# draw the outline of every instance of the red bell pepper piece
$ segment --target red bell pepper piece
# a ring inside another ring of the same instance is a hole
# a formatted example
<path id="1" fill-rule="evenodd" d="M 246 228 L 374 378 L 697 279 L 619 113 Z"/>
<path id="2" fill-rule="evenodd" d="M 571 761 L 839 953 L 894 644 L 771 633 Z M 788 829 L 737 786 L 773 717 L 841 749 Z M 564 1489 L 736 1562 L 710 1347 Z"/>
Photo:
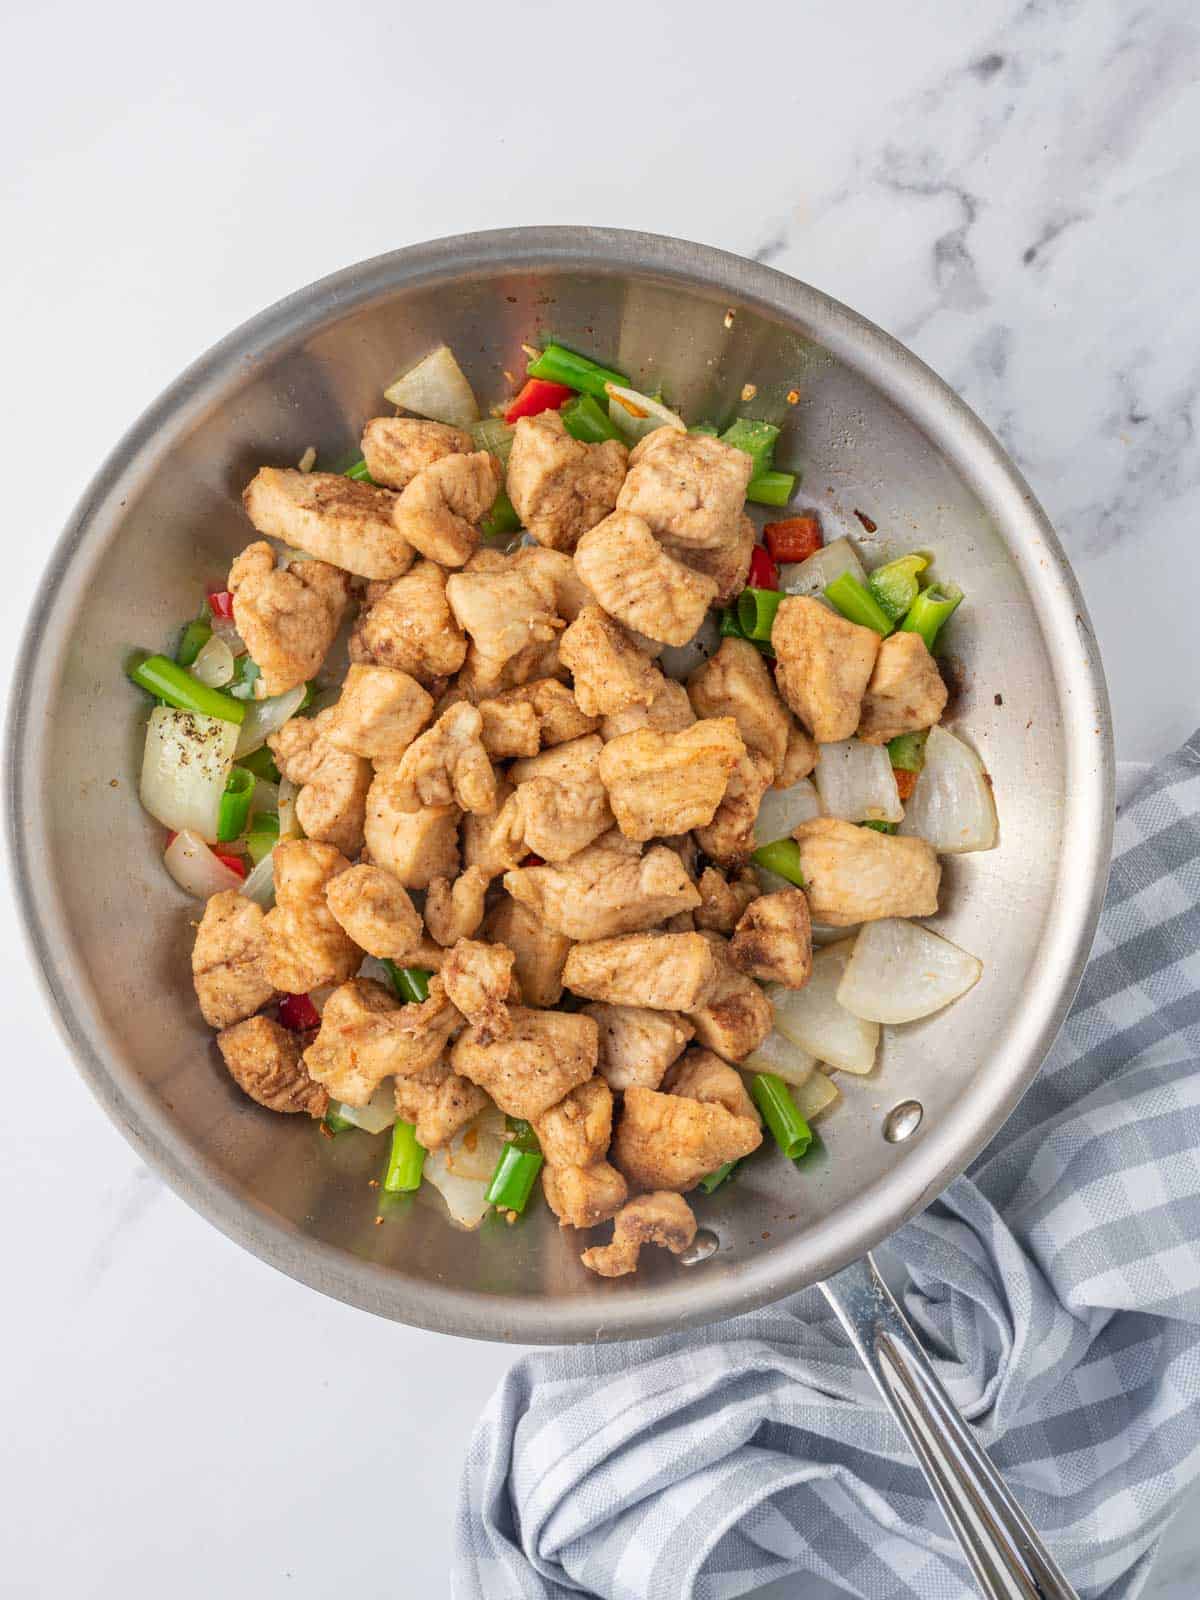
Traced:
<path id="1" fill-rule="evenodd" d="M 208 604 L 213 615 L 218 618 L 232 621 L 234 616 L 233 605 L 233 594 L 227 590 L 208 592 Z"/>
<path id="2" fill-rule="evenodd" d="M 244 858 L 234 855 L 213 851 L 217 859 L 240 878 L 245 879 L 247 875 L 247 870 Z"/>
<path id="3" fill-rule="evenodd" d="M 511 424 L 522 417 L 531 417 L 548 410 L 557 410 L 576 392 L 564 385 L 543 379 L 532 378 L 527 380 L 523 387 L 511 403 L 504 416 L 505 422 Z"/>
<path id="4" fill-rule="evenodd" d="M 522 860 L 521 864 L 522 868 L 539 866 L 545 864 L 544 859 L 534 853 L 530 853 Z"/>
<path id="5" fill-rule="evenodd" d="M 282 1026 L 292 1031 L 301 1032 L 320 1027 L 320 1014 L 307 994 L 285 994 L 279 1002 L 279 1020 Z"/>
<path id="6" fill-rule="evenodd" d="M 775 590 L 779 589 L 779 572 L 771 554 L 764 547 L 756 545 L 752 552 L 747 583 L 749 587 L 761 589 Z"/>
<path id="7" fill-rule="evenodd" d="M 764 534 L 768 548 L 775 561 L 781 563 L 796 563 L 807 559 L 823 546 L 823 535 L 819 517 L 812 512 L 800 516 L 769 524 L 764 527 Z"/>

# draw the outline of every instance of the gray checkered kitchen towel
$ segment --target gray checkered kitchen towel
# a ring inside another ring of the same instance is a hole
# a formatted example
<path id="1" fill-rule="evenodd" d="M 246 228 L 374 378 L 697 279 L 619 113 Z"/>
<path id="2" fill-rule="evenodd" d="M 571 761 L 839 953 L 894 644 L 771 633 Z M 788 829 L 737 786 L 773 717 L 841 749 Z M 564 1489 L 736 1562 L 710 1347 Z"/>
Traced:
<path id="1" fill-rule="evenodd" d="M 910 1272 L 907 1312 L 934 1352 L 940 1375 L 1081 1593 L 1130 1600 L 1145 1579 L 1157 1540 L 1200 1462 L 1200 735 L 1143 777 L 1118 818 L 1114 868 L 1096 944 L 1073 1010 L 1041 1074 L 1003 1130 L 971 1170 L 892 1242 Z M 788 1574 L 814 1574 L 865 1600 L 958 1600 L 974 1591 L 967 1570 L 898 1428 L 889 1418 L 816 1289 L 720 1325 L 653 1341 L 549 1351 L 520 1360 L 495 1394 L 469 1447 L 459 1511 L 454 1595 L 460 1600 L 545 1600 L 583 1593 L 613 1600 L 728 1600 Z"/>

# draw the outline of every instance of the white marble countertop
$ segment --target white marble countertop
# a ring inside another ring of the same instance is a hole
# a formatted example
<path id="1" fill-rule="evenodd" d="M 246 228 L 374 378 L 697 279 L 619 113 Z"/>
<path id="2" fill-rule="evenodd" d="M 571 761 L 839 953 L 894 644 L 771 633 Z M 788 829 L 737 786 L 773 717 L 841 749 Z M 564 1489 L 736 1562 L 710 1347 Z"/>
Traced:
<path id="1" fill-rule="evenodd" d="M 626 225 L 703 240 L 770 261 L 847 301 L 914 346 L 978 408 L 1030 477 L 1074 558 L 1108 664 L 1120 756 L 1148 761 L 1190 733 L 1197 719 L 1195 532 L 1200 501 L 1197 395 L 1200 41 L 1189 0 L 887 4 L 764 0 L 747 15 L 713 0 L 654 7 L 611 0 L 596 13 L 569 6 L 421 8 L 214 1 L 197 12 L 127 0 L 92 9 L 50 0 L 10 15 L 3 126 L 10 234 L 1 261 L 6 307 L 7 558 L 0 633 L 10 651 L 48 548 L 86 479 L 125 426 L 196 353 L 271 300 L 344 263 L 423 238 L 480 227 L 551 221 Z M 196 1599 L 227 1591 L 294 1600 L 337 1593 L 444 1592 L 457 1472 L 467 1431 L 514 1352 L 406 1331 L 318 1297 L 250 1258 L 201 1221 L 148 1173 L 90 1100 L 47 1016 L 8 905 L 0 929 L 10 1089 L 0 1139 L 8 1303 L 0 1328 L 7 1379 L 0 1490 L 10 1520 L 2 1588 L 13 1595 Z M 1195 1596 L 1200 1556 L 1194 1513 L 1176 1523 L 1146 1594 L 1165 1600 Z"/>

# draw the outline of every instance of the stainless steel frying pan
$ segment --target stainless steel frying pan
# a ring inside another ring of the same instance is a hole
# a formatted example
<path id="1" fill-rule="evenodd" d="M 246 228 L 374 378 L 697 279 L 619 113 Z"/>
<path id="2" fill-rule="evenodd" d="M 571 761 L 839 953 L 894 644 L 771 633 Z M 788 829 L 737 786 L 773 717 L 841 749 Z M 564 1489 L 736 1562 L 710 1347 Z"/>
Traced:
<path id="1" fill-rule="evenodd" d="M 865 1265 L 834 1277 L 928 1203 L 989 1140 L 1036 1072 L 1071 999 L 1099 912 L 1110 840 L 1112 749 L 1103 676 L 1082 600 L 1055 536 L 1024 482 L 977 418 L 915 357 L 845 307 L 787 276 L 703 246 L 610 229 L 536 228 L 459 236 L 368 261 L 301 291 L 236 331 L 184 374 L 132 429 L 98 473 L 57 546 L 30 622 L 10 708 L 7 775 L 14 880 L 34 952 L 80 1070 L 127 1137 L 193 1207 L 268 1262 L 326 1293 L 400 1321 L 471 1337 L 546 1342 L 632 1338 L 730 1316 L 822 1279 L 906 1428 L 955 1427 L 911 1340 Z M 751 382 L 759 405 L 788 417 L 779 459 L 804 464 L 804 501 L 821 507 L 827 527 L 854 533 L 871 559 L 920 545 L 971 597 L 954 622 L 952 722 L 978 747 L 996 780 L 1001 847 L 949 862 L 940 929 L 987 961 L 985 979 L 963 1004 L 889 1036 L 880 1068 L 868 1079 L 841 1078 L 846 1101 L 823 1128 L 826 1157 L 801 1179 L 777 1160 L 757 1159 L 737 1186 L 700 1203 L 712 1253 L 688 1267 L 663 1257 L 629 1282 L 597 1281 L 547 1213 L 464 1236 L 420 1198 L 376 1227 L 367 1180 L 379 1157 L 370 1139 L 322 1140 L 313 1128 L 254 1108 L 220 1070 L 187 981 L 191 908 L 160 868 L 160 836 L 135 803 L 144 707 L 119 670 L 131 645 L 159 646 L 247 537 L 239 490 L 261 462 L 294 463 L 310 443 L 333 466 L 354 459 L 359 425 L 378 409 L 382 385 L 439 341 L 450 342 L 485 398 L 522 367 L 521 343 L 545 332 L 607 356 L 650 388 L 661 378 L 686 415 L 722 417 Z M 1009 1591 L 987 1575 L 1004 1521 L 1029 1545 L 992 1485 L 950 1508 L 992 1594 L 1066 1594 L 1046 1572 Z M 940 1494 L 980 1463 L 962 1426 L 944 1464 L 917 1446 Z"/>

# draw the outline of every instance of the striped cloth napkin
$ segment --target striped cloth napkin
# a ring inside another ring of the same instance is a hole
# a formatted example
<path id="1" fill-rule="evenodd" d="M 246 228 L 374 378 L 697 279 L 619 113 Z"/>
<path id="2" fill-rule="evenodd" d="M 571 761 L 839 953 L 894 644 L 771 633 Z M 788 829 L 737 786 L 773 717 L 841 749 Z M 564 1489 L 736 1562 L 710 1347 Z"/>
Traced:
<path id="1" fill-rule="evenodd" d="M 1130 1600 L 1141 1588 L 1167 1520 L 1200 1466 L 1200 733 L 1174 756 L 1144 774 L 1118 816 L 1114 865 L 1100 929 L 1074 1008 L 1039 1077 L 993 1144 L 929 1209 L 890 1241 L 907 1269 L 906 1310 L 936 1358 L 939 1373 L 1081 1594 Z M 846 1594 L 871 1600 L 959 1600 L 975 1591 L 965 1565 L 903 1439 L 858 1365 L 818 1290 L 811 1291 L 713 1327 L 651 1341 L 549 1350 L 518 1361 L 493 1398 L 468 1449 L 457 1524 L 455 1600 L 543 1600 L 581 1594 L 613 1600 L 731 1600 L 793 1573 L 810 1577 L 787 1594 Z"/>

